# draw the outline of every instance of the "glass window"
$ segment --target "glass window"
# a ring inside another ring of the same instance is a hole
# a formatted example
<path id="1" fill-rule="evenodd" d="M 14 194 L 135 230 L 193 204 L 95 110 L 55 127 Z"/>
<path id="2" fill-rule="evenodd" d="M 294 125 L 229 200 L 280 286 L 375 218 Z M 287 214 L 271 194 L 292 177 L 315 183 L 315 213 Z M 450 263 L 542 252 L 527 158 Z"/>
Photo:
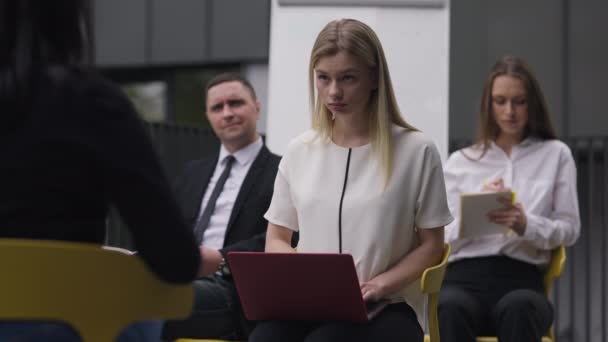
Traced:
<path id="1" fill-rule="evenodd" d="M 209 127 L 205 114 L 206 94 L 206 84 L 211 78 L 220 73 L 232 71 L 237 72 L 241 69 L 239 65 L 212 65 L 210 66 L 125 68 L 115 69 L 102 69 L 102 74 L 121 85 L 125 92 L 132 101 L 136 109 L 143 119 L 149 122 L 170 122 L 190 126 Z"/>

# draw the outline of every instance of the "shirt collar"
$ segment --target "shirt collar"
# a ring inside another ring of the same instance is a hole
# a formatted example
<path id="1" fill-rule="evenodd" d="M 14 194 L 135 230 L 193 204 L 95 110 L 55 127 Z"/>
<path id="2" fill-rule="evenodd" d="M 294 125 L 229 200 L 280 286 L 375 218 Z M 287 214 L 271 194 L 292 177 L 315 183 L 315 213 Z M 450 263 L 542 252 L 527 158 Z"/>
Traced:
<path id="1" fill-rule="evenodd" d="M 246 165 L 252 162 L 261 150 L 263 146 L 262 138 L 258 136 L 258 138 L 254 142 L 235 152 L 231 153 L 227 150 L 223 144 L 221 145 L 218 163 L 221 164 L 225 164 L 225 158 L 230 155 L 234 156 L 236 162 L 240 165 Z"/>
<path id="2" fill-rule="evenodd" d="M 526 147 L 532 144 L 538 140 L 537 138 L 533 137 L 526 137 L 525 139 L 520 142 L 517 146 L 522 147 Z"/>
<path id="3" fill-rule="evenodd" d="M 521 147 L 519 148 L 527 147 L 531 145 L 538 140 L 538 138 L 532 137 L 527 137 L 517 144 L 513 145 L 515 147 Z M 500 149 L 494 140 L 490 140 L 490 145 L 491 149 Z"/>

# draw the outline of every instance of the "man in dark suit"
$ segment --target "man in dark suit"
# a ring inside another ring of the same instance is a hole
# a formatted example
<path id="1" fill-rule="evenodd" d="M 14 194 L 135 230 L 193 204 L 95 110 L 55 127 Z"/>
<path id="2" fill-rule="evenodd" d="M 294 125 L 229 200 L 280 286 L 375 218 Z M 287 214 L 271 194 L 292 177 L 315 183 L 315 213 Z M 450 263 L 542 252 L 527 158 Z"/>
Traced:
<path id="1" fill-rule="evenodd" d="M 216 76 L 207 84 L 207 116 L 211 126 L 221 143 L 219 151 L 210 158 L 190 162 L 176 182 L 177 197 L 193 229 L 203 257 L 203 277 L 194 282 L 195 298 L 193 313 L 188 319 L 181 321 L 171 321 L 164 324 L 163 339 L 170 340 L 182 337 L 228 339 L 246 339 L 251 325 L 244 319 L 234 284 L 230 275 L 229 266 L 226 262 L 226 256 L 229 251 L 264 251 L 267 222 L 263 216 L 270 204 L 280 157 L 271 153 L 264 145 L 256 130 L 256 125 L 260 112 L 260 103 L 251 84 L 238 74 L 227 73 Z"/>

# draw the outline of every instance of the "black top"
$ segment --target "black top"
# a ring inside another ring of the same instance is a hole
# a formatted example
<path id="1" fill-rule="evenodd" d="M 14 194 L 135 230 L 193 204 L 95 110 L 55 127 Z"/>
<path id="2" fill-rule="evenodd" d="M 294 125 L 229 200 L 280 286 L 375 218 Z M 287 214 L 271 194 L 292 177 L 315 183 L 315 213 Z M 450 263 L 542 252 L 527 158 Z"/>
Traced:
<path id="1" fill-rule="evenodd" d="M 27 116 L 13 128 L 0 130 L 0 155 L 4 156 L 0 168 L 0 236 L 7 237 L 62 240 L 100 243 L 104 241 L 106 216 L 110 204 L 115 205 L 131 230 L 136 248 L 143 259 L 161 278 L 175 282 L 186 282 L 194 279 L 200 260 L 198 249 L 175 201 L 147 134 L 127 98 L 115 86 L 90 74 L 74 70 L 55 69 L 40 78 Z"/>

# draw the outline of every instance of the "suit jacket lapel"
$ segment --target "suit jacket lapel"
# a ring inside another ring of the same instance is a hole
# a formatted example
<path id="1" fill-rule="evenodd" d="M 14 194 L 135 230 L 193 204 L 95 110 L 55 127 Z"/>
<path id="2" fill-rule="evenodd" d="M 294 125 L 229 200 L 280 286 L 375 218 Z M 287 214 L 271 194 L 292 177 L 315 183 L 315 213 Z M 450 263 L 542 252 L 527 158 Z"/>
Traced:
<path id="1" fill-rule="evenodd" d="M 255 184 L 258 176 L 265 166 L 270 153 L 266 146 L 263 146 L 253 163 L 245 178 L 237 196 L 235 203 L 232 210 L 226 232 L 227 237 L 238 214 L 242 208 L 245 201 Z"/>

